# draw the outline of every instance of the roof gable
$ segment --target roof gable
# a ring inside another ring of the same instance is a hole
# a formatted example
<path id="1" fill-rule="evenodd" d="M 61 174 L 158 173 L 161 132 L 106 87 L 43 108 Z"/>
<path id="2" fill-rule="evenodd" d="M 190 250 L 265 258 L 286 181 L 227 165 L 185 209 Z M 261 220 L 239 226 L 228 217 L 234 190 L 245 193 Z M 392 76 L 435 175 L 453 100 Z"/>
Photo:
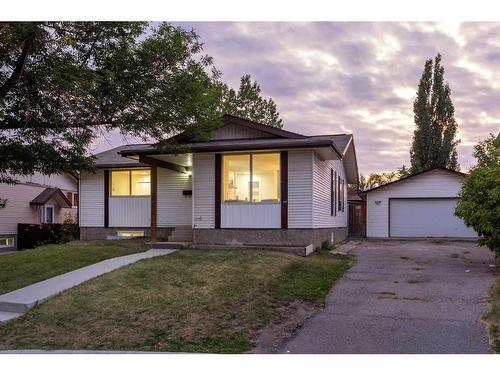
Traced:
<path id="1" fill-rule="evenodd" d="M 228 123 L 213 131 L 210 140 L 222 140 L 245 139 L 273 138 L 276 138 L 276 136 L 267 132 L 248 127 L 243 126 L 231 123 Z"/>
<path id="2" fill-rule="evenodd" d="M 223 126 L 220 128 L 214 131 L 214 136 L 210 139 L 227 139 L 262 138 L 286 138 L 290 139 L 305 138 L 305 136 L 297 133 L 295 133 L 250 120 L 227 114 L 223 115 Z M 244 137 L 231 137 L 232 134 L 236 135 L 240 133 Z M 218 138 L 218 136 L 222 136 L 222 138 Z"/>

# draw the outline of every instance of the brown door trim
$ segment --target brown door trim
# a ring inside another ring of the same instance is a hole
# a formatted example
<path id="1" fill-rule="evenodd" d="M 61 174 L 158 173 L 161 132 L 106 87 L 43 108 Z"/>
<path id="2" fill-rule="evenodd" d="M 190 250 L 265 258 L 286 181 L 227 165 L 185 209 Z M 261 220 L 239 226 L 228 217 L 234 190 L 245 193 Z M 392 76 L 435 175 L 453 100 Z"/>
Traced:
<path id="1" fill-rule="evenodd" d="M 110 171 L 108 170 L 104 170 L 104 227 L 107 228 L 109 227 L 109 208 L 110 182 Z"/>
<path id="2" fill-rule="evenodd" d="M 215 154 L 215 228 L 220 230 L 221 224 L 221 206 L 222 184 L 222 154 Z"/>
<path id="3" fill-rule="evenodd" d="M 157 166 L 151 166 L 151 170 L 150 174 L 151 180 L 151 206 L 150 233 L 151 241 L 155 242 L 157 239 Z"/>

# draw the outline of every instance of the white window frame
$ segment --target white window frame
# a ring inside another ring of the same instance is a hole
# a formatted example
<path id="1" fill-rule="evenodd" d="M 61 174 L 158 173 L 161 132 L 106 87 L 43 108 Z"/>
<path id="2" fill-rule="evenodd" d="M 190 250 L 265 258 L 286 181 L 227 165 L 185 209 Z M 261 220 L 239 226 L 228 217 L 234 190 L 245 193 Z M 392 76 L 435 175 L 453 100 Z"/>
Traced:
<path id="1" fill-rule="evenodd" d="M 7 241 L 5 242 L 9 242 L 9 239 L 12 243 L 11 245 L 7 244 L 3 245 L 4 244 L 0 244 L 0 248 L 14 248 L 15 246 L 15 237 L 0 237 L 0 241 L 5 240 Z"/>
<path id="2" fill-rule="evenodd" d="M 74 204 L 75 202 L 75 195 L 78 195 L 78 192 L 72 191 L 68 191 L 66 192 L 71 194 L 71 198 L 70 202 L 71 204 L 71 208 L 77 208 L 78 206 Z M 66 197 L 67 199 L 67 196 Z"/>
<path id="3" fill-rule="evenodd" d="M 43 223 L 53 224 L 55 221 L 55 209 L 53 204 L 46 204 L 44 205 L 43 214 Z M 47 222 L 47 208 L 51 208 L 52 210 L 52 222 L 50 223 Z"/>

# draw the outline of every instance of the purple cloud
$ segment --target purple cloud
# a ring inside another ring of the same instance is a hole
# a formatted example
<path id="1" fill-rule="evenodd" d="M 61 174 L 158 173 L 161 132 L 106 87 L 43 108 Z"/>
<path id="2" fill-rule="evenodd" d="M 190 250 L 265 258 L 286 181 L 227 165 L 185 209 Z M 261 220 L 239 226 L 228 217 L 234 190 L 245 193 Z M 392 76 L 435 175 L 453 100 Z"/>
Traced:
<path id="1" fill-rule="evenodd" d="M 464 23 L 457 25 L 430 23 L 370 23 L 364 22 L 272 23 L 207 22 L 203 23 L 175 23 L 183 27 L 195 29 L 204 43 L 204 52 L 214 57 L 216 66 L 223 72 L 223 80 L 237 88 L 241 75 L 249 73 L 260 84 L 264 95 L 273 97 L 285 122 L 285 129 L 308 134 L 353 132 L 361 173 L 393 170 L 403 164 L 409 164 L 409 150 L 414 129 L 412 104 L 425 60 L 441 52 L 446 72 L 445 77 L 451 87 L 462 141 L 458 149 L 461 166 L 465 170 L 474 163 L 471 153 L 473 144 L 500 129 L 500 52 L 500 23 Z M 123 137 L 112 134 L 104 141 L 99 139 L 94 150 L 102 150 L 124 142 Z"/>

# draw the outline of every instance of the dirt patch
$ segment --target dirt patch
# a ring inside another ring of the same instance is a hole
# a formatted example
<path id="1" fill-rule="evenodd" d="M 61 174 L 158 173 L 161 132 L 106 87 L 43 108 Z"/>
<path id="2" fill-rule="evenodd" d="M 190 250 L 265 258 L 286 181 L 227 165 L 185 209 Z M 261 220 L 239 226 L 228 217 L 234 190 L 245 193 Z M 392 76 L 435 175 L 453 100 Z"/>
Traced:
<path id="1" fill-rule="evenodd" d="M 309 319 L 313 315 L 320 310 L 320 306 L 317 305 L 310 302 L 300 301 L 295 301 L 281 308 L 279 312 L 279 318 L 273 321 L 262 330 L 257 340 L 256 347 L 250 352 L 263 354 L 270 353 L 275 353 L 283 342 L 294 334 L 297 330 L 301 328 L 305 321 Z"/>

